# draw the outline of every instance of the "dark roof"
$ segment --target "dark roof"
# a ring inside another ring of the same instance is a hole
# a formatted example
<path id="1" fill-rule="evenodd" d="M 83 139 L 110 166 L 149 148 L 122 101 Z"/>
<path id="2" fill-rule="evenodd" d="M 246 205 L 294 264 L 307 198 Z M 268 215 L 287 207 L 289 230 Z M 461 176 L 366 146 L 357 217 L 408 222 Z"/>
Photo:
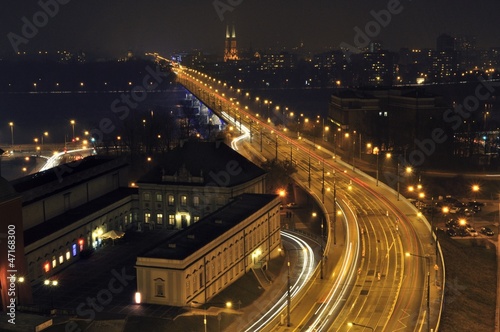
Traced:
<path id="1" fill-rule="evenodd" d="M 220 236 L 275 199 L 278 195 L 264 194 L 243 194 L 234 198 L 234 200 L 220 209 L 166 239 L 164 243 L 140 256 L 141 257 L 162 258 L 167 259 L 182 260 L 188 257 L 195 252 Z M 172 245 L 175 244 L 175 249 Z"/>
<path id="2" fill-rule="evenodd" d="M 17 192 L 21 193 L 28 190 L 56 181 L 60 181 L 65 177 L 73 176 L 78 173 L 115 160 L 115 158 L 100 156 L 90 156 L 81 160 L 68 163 L 40 172 L 25 176 L 21 178 L 11 181 L 11 184 Z"/>
<path id="3" fill-rule="evenodd" d="M 137 188 L 120 188 L 116 190 L 80 206 L 70 210 L 60 215 L 35 226 L 24 231 L 24 245 L 26 246 L 43 238 L 80 220 L 86 216 L 96 212 L 114 203 L 139 192 Z"/>
<path id="4" fill-rule="evenodd" d="M 187 142 L 171 151 L 153 167 L 153 169 L 143 176 L 137 183 L 184 184 L 204 186 L 210 185 L 222 187 L 230 187 L 244 183 L 264 175 L 265 171 L 245 158 L 225 144 L 217 142 Z M 203 178 L 203 182 L 190 182 L 179 176 L 179 180 L 168 179 L 162 181 L 163 175 L 172 177 L 183 172 L 193 177 L 199 177 Z"/>
<path id="5" fill-rule="evenodd" d="M 335 90 L 333 94 L 334 95 L 340 98 L 353 99 L 353 98 L 362 99 L 378 99 L 372 95 L 361 90 L 349 90 L 351 89 L 342 90 L 338 89 L 340 90 Z"/>

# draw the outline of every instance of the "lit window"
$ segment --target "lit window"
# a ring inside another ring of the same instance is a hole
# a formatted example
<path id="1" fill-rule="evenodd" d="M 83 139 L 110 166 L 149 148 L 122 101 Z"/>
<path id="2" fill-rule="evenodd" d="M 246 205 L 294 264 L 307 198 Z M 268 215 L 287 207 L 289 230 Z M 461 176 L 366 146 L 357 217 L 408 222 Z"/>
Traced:
<path id="1" fill-rule="evenodd" d="M 159 213 L 157 215 L 157 223 L 159 224 L 163 224 L 163 214 Z"/>
<path id="2" fill-rule="evenodd" d="M 194 196 L 193 199 L 193 203 L 195 207 L 198 207 L 200 203 L 200 201 L 199 196 Z"/>
<path id="3" fill-rule="evenodd" d="M 200 218 L 199 216 L 194 216 L 193 219 L 194 222 L 198 222 Z"/>
<path id="4" fill-rule="evenodd" d="M 46 271 L 46 273 L 50 271 L 50 263 L 48 262 L 46 262 L 43 267 L 44 271 L 45 273 Z"/>
<path id="5" fill-rule="evenodd" d="M 175 200 L 174 195 L 169 195 L 168 198 L 168 204 L 169 206 L 173 206 L 175 202 Z"/>
<path id="6" fill-rule="evenodd" d="M 144 221 L 145 223 L 149 223 L 151 218 L 151 214 L 149 213 L 145 213 Z"/>
<path id="7" fill-rule="evenodd" d="M 66 260 L 70 260 L 71 256 L 71 255 L 70 251 L 67 251 L 66 254 Z"/>
<path id="8" fill-rule="evenodd" d="M 59 257 L 59 264 L 63 264 L 64 262 L 64 257 L 65 256 L 61 255 Z"/>
<path id="9" fill-rule="evenodd" d="M 72 254 L 74 258 L 77 254 L 77 246 L 78 245 L 74 244 L 72 246 Z"/>
<path id="10" fill-rule="evenodd" d="M 84 247 L 84 240 L 82 239 L 80 239 L 78 243 L 79 243 L 80 252 L 81 251 L 83 251 Z"/>
<path id="11" fill-rule="evenodd" d="M 171 215 L 173 214 L 169 215 L 169 225 L 174 225 L 175 223 L 175 215 Z"/>
<path id="12" fill-rule="evenodd" d="M 150 193 L 147 193 L 147 192 L 143 194 L 143 198 L 145 201 L 149 201 L 150 199 Z"/>
<path id="13" fill-rule="evenodd" d="M 186 195 L 182 195 L 180 199 L 181 200 L 180 204 L 182 205 L 180 206 L 186 206 L 187 204 L 187 197 Z"/>
<path id="14" fill-rule="evenodd" d="M 162 198 L 163 200 L 162 195 L 161 193 L 157 193 L 156 196 L 156 201 L 158 202 L 162 202 Z"/>
<path id="15" fill-rule="evenodd" d="M 55 257 L 53 257 L 52 262 L 52 268 L 55 268 L 57 264 L 57 261 Z"/>

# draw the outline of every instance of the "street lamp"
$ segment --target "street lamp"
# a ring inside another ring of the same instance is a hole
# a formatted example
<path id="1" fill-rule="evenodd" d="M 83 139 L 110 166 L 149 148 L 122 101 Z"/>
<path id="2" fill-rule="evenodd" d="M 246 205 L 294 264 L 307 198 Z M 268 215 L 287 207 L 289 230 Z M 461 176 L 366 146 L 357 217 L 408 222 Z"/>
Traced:
<path id="1" fill-rule="evenodd" d="M 348 322 L 347 325 L 350 327 L 357 326 L 370 329 L 373 331 L 374 331 L 374 328 L 366 325 L 356 323 L 352 322 Z"/>
<path id="2" fill-rule="evenodd" d="M 70 124 L 72 125 L 72 138 L 74 141 L 75 135 L 75 120 L 70 120 Z"/>
<path id="3" fill-rule="evenodd" d="M 399 161 L 398 159 L 397 166 L 397 199 L 399 202 L 400 198 L 400 166 L 401 166 Z M 405 172 L 408 174 L 412 172 L 412 168 L 408 166 L 408 167 L 405 168 Z M 388 153 L 387 156 L 387 158 L 391 158 L 392 156 L 392 154 Z"/>
<path id="4" fill-rule="evenodd" d="M 50 295 L 50 302 L 51 310 L 53 307 L 53 299 L 52 288 L 58 286 L 58 280 L 51 280 L 47 279 L 44 281 L 44 285 L 48 287 L 49 287 Z"/>
<path id="5" fill-rule="evenodd" d="M 21 277 L 17 278 L 15 285 L 16 285 L 16 306 L 20 305 L 19 304 L 20 292 L 20 288 L 19 284 L 20 284 L 24 283 L 25 279 L 23 276 L 19 276 Z"/>
<path id="6" fill-rule="evenodd" d="M 49 133 L 47 132 L 43 132 L 41 136 L 41 149 L 43 152 L 44 138 L 45 137 L 49 135 Z"/>
<path id="7" fill-rule="evenodd" d="M 407 252 L 405 255 L 408 257 L 412 256 L 426 259 L 427 263 L 427 302 L 426 300 L 427 308 L 427 323 L 428 331 L 431 331 L 430 324 L 430 257 L 428 256 L 424 256 Z"/>
<path id="8" fill-rule="evenodd" d="M 290 260 L 288 260 L 287 265 L 287 327 L 290 327 L 290 317 L 291 299 L 291 295 L 290 276 Z"/>
<path id="9" fill-rule="evenodd" d="M 14 140 L 14 124 L 13 122 L 9 122 L 9 124 L 11 131 L 11 144 L 12 150 L 13 152 Z"/>
<path id="10" fill-rule="evenodd" d="M 207 332 L 207 315 L 208 305 L 209 303 L 205 303 L 201 305 L 204 310 L 204 322 L 203 320 L 204 326 L 204 331 Z M 210 304 L 214 305 L 218 305 L 223 304 L 227 309 L 231 309 L 232 307 L 232 302 L 230 301 L 228 301 L 224 303 L 210 303 Z M 192 301 L 191 303 L 195 305 L 198 305 L 202 303 L 200 303 L 196 301 Z M 219 331 L 220 329 L 220 320 L 219 322 Z"/>

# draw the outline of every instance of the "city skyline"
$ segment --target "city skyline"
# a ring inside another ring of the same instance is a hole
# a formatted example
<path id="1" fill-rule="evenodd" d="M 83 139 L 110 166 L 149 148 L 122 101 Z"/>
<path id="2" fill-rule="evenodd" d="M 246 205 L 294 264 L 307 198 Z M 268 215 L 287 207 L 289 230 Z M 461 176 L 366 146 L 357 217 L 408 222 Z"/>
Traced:
<path id="1" fill-rule="evenodd" d="M 454 36 L 464 35 L 477 37 L 478 48 L 500 46 L 500 37 L 492 33 L 495 21 L 495 14 L 500 8 L 500 3 L 490 0 L 474 3 L 465 0 L 453 1 L 447 0 L 438 3 L 394 0 L 353 3 L 345 0 L 333 2 L 309 3 L 302 1 L 285 2 L 243 1 L 175 1 L 164 4 L 149 0 L 138 3 L 127 0 L 116 3 L 104 3 L 93 1 L 82 3 L 59 0 L 48 0 L 29 4 L 8 3 L 2 5 L 2 12 L 10 14 L 0 22 L 0 29 L 4 37 L 0 45 L 1 53 L 8 55 L 13 54 L 15 50 L 24 51 L 46 50 L 53 51 L 62 49 L 83 50 L 99 55 L 118 56 L 129 50 L 171 52 L 201 49 L 215 53 L 222 53 L 224 48 L 224 36 L 227 24 L 235 25 L 239 48 L 274 49 L 286 48 L 290 50 L 302 44 L 306 50 L 316 52 L 331 48 L 337 49 L 346 44 L 356 46 L 361 44 L 358 31 L 367 32 L 367 28 L 372 30 L 368 34 L 370 41 L 381 40 L 385 49 L 397 50 L 401 47 L 418 48 L 435 48 L 436 39 L 442 32 Z M 30 23 L 34 29 L 30 30 Z"/>

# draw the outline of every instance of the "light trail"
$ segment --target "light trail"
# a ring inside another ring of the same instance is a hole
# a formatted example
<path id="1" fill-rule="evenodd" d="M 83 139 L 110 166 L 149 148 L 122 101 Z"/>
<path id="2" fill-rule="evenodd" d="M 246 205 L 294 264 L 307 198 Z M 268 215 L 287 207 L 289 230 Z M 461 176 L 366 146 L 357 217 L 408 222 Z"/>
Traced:
<path id="1" fill-rule="evenodd" d="M 84 148 L 82 149 L 77 149 L 64 152 L 59 152 L 48 158 L 45 164 L 39 171 L 40 172 L 53 168 L 59 165 L 59 160 L 64 154 L 68 154 L 87 151 L 87 152 L 95 150 L 92 148 Z M 94 153 L 89 153 L 92 154 Z"/>
<path id="2" fill-rule="evenodd" d="M 250 130 L 244 125 L 240 122 L 240 126 L 239 124 L 240 129 L 243 133 L 243 134 L 235 138 L 231 141 L 231 146 L 234 150 L 238 151 L 238 147 L 237 144 L 242 140 L 250 137 Z M 237 122 L 237 120 L 229 115 L 224 111 L 221 111 L 222 115 L 227 121 L 231 123 L 236 127 L 238 127 Z"/>
<path id="3" fill-rule="evenodd" d="M 288 239 L 288 240 L 296 243 L 300 248 L 299 252 L 303 252 L 303 265 L 296 265 L 302 267 L 299 275 L 295 282 L 290 288 L 291 298 L 292 300 L 296 295 L 306 285 L 307 285 L 314 272 L 316 264 L 315 263 L 314 252 L 307 242 L 296 236 L 290 233 L 281 230 L 281 236 Z M 245 331 L 251 332 L 258 331 L 264 328 L 283 311 L 286 309 L 287 303 L 287 292 L 285 292 L 273 306 L 267 310 L 267 313 L 257 320 L 249 327 Z"/>
<path id="4" fill-rule="evenodd" d="M 350 239 L 351 233 L 346 231 L 346 243 L 348 243 L 348 247 L 346 253 L 346 259 L 343 260 L 339 273 L 339 277 L 335 279 L 334 285 L 330 290 L 326 298 L 326 301 L 321 304 L 315 313 L 316 318 L 306 331 L 320 331 L 329 329 L 329 320 L 336 310 L 340 308 L 341 304 L 349 289 L 349 285 L 353 283 L 356 277 L 355 270 L 351 266 L 357 266 L 360 255 L 360 241 L 354 241 Z M 358 238 L 359 238 L 359 227 L 356 215 L 350 206 L 344 200 L 344 206 L 347 206 L 353 216 L 353 220 Z M 340 207 L 344 216 L 346 215 L 341 205 Z"/>

